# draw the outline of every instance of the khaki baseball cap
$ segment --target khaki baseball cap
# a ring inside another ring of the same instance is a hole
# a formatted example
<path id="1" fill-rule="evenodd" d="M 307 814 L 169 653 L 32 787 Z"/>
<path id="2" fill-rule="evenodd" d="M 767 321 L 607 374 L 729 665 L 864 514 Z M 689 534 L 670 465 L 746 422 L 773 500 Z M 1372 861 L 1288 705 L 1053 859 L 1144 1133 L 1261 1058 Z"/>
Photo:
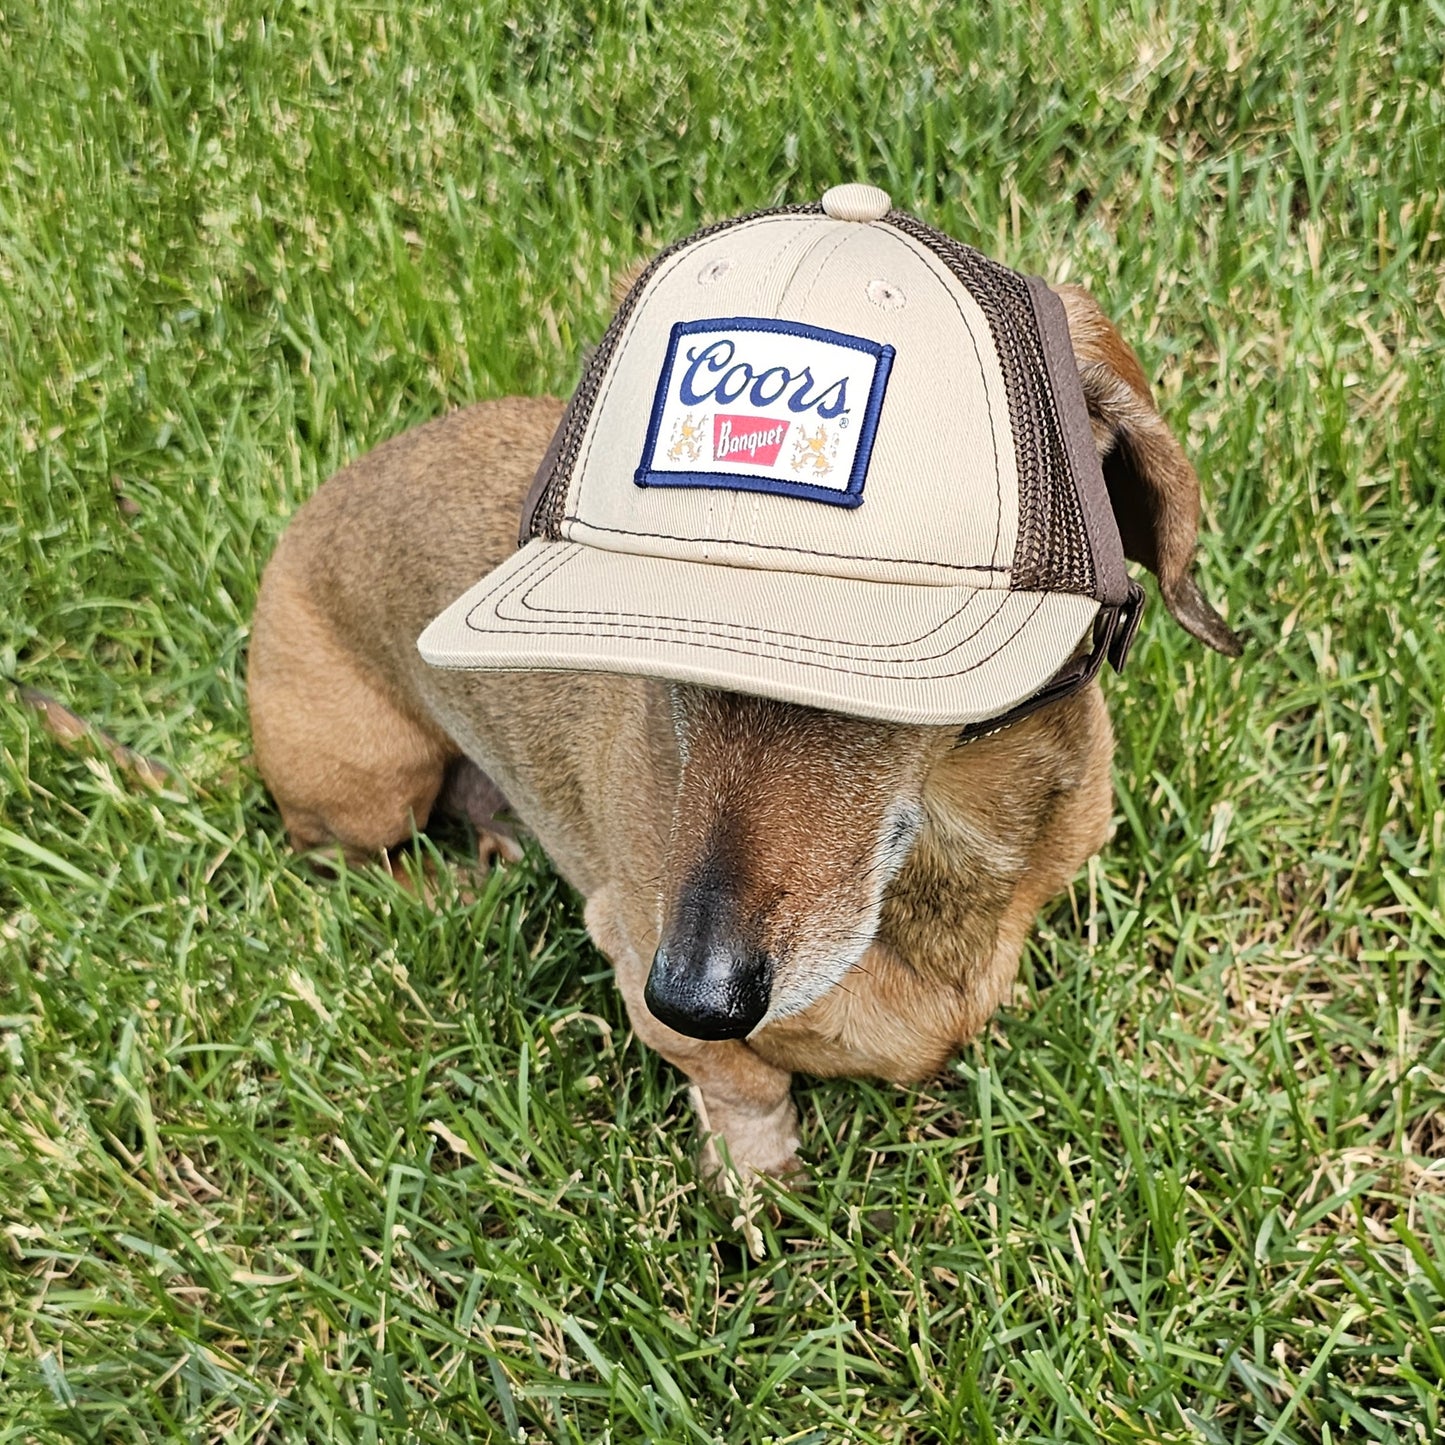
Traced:
<path id="1" fill-rule="evenodd" d="M 878 188 L 853 183 L 829 190 L 819 203 L 765 211 L 709 226 L 658 254 L 627 294 L 588 364 L 523 510 L 520 550 L 431 622 L 417 644 L 428 664 L 457 669 L 603 670 L 679 680 L 872 718 L 986 731 L 1083 684 L 1108 656 L 1121 668 L 1143 596 L 1126 574 L 1121 543 L 1097 457 L 1061 300 L 1038 278 L 1021 276 L 896 209 Z"/>

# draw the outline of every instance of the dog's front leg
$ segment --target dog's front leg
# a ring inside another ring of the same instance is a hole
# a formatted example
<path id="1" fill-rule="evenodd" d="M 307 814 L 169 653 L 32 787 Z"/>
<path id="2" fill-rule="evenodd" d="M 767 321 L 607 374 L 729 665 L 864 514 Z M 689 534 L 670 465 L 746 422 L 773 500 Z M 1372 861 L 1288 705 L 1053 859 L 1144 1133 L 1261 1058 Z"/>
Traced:
<path id="1" fill-rule="evenodd" d="M 705 1179 L 716 1188 L 726 1186 L 725 1158 L 745 1183 L 750 1175 L 765 1174 L 783 1179 L 799 1170 L 797 1116 L 790 1092 L 790 1073 L 767 1063 L 743 1041 L 707 1042 L 688 1037 L 659 1022 L 649 1010 L 643 998 L 649 963 L 633 944 L 605 889 L 589 899 L 584 916 L 592 940 L 612 963 L 636 1036 L 688 1075 L 704 1138 L 699 1162 Z"/>

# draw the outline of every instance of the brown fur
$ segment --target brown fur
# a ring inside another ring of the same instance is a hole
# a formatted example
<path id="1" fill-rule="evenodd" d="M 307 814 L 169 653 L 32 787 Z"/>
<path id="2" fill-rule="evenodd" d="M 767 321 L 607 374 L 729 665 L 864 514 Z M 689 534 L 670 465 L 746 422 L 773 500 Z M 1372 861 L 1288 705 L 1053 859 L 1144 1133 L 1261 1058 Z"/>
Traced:
<path id="1" fill-rule="evenodd" d="M 297 513 L 264 575 L 252 638 L 249 685 L 257 759 L 297 847 L 340 846 L 354 857 L 373 855 L 422 827 L 463 758 L 486 772 L 567 879 L 587 898 L 585 918 L 594 943 L 611 959 L 637 1035 L 690 1075 L 706 1134 L 726 1142 L 736 1166 L 784 1174 L 797 1163 L 789 1073 L 872 1074 L 905 1083 L 932 1074 L 1005 1000 L 1036 913 L 1105 841 L 1111 809 L 1112 733 L 1097 685 L 961 748 L 952 729 L 893 726 L 631 677 L 596 674 L 447 672 L 424 666 L 413 645 L 426 622 L 513 549 L 517 509 L 563 409 L 554 399 L 510 399 L 473 406 L 392 441 L 346 468 Z M 1188 577 L 1199 505 L 1195 475 L 1154 410 L 1137 361 L 1085 292 L 1063 290 L 1094 425 L 1131 556 L 1158 570 L 1166 599 L 1184 625 L 1224 651 L 1237 644 Z M 700 867 L 724 877 L 749 939 L 776 960 L 771 1013 L 746 1041 L 704 1042 L 665 1027 L 642 1001 L 651 960 Z M 495 808 L 495 787 L 473 776 L 463 791 Z"/>

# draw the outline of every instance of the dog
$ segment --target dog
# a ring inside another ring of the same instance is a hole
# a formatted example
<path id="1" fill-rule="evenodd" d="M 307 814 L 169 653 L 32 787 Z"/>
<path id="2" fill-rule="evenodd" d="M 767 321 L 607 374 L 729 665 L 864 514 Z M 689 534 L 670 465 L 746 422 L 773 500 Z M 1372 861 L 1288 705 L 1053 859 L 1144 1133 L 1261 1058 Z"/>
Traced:
<path id="1" fill-rule="evenodd" d="M 464 589 L 514 552 L 518 511 L 564 412 L 560 399 L 516 397 L 474 404 L 391 440 L 342 470 L 296 513 L 263 574 L 251 635 L 248 686 L 256 761 L 295 847 L 369 859 L 406 840 L 449 802 L 469 813 L 488 847 L 510 851 L 496 817 L 504 802 L 583 899 L 590 938 L 612 964 L 636 1035 L 687 1074 L 701 1123 L 704 1171 L 787 1177 L 800 1167 L 790 1074 L 873 1076 L 903 1084 L 928 1079 L 983 1026 L 1008 995 L 1035 916 L 1104 844 L 1111 828 L 1113 732 L 1097 682 L 960 747 L 957 727 L 894 724 L 676 681 L 602 672 L 449 672 L 423 663 L 417 634 Z M 1155 573 L 1166 609 L 1192 636 L 1233 657 L 1241 642 L 1201 594 L 1191 574 L 1201 501 L 1195 472 L 1156 408 L 1139 361 L 1086 290 L 1059 286 L 1092 433 L 1127 556 Z M 763 1021 L 740 1038 L 712 1024 L 739 1009 Z"/>

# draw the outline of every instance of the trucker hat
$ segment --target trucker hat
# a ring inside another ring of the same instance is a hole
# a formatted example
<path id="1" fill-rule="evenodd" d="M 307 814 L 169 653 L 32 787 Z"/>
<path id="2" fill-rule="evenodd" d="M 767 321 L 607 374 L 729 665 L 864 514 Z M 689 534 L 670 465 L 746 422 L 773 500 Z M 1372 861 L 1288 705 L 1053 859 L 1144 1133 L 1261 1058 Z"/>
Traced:
<path id="1" fill-rule="evenodd" d="M 1105 655 L 1121 668 L 1143 598 L 1130 579 L 1092 436 L 1061 300 L 1038 278 L 1021 276 L 901 211 L 876 187 L 852 183 L 828 190 L 820 203 L 787 206 L 713 224 L 660 252 L 626 294 L 583 374 L 524 506 L 519 550 L 434 620 L 418 640 L 425 661 L 449 669 L 599 670 L 678 680 L 895 722 L 990 730 L 1094 677 Z"/>

